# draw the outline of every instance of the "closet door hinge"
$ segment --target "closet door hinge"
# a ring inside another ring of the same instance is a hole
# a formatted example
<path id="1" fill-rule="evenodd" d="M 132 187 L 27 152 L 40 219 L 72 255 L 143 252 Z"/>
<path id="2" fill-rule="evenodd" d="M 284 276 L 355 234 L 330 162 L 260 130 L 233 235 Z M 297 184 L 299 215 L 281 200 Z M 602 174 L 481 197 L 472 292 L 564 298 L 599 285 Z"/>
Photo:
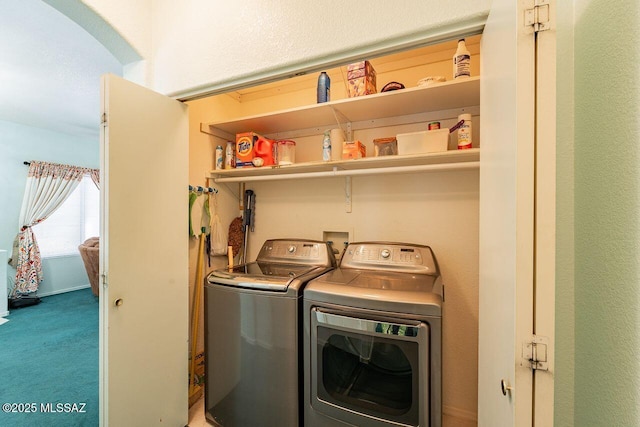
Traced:
<path id="1" fill-rule="evenodd" d="M 533 26 L 535 32 L 545 31 L 550 29 L 550 9 L 549 0 L 535 0 L 534 7 L 531 9 L 526 9 L 524 22 L 525 26 Z"/>
<path id="2" fill-rule="evenodd" d="M 550 348 L 549 347 L 549 338 L 540 336 L 533 335 L 529 341 L 523 343 L 522 348 L 522 359 L 521 366 L 529 365 L 532 370 L 548 371 L 549 355 Z"/>
<path id="3" fill-rule="evenodd" d="M 101 126 L 106 126 L 107 124 L 107 117 L 106 113 L 102 113 L 101 116 L 101 123 L 100 121 Z"/>

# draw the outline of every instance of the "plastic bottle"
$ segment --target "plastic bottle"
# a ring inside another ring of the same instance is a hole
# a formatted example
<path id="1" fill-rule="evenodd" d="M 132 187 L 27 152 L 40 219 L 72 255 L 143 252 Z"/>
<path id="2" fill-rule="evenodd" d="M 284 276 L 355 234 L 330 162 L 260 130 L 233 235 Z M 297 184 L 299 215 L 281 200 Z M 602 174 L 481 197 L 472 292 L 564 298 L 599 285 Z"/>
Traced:
<path id="1" fill-rule="evenodd" d="M 324 133 L 322 148 L 322 157 L 323 161 L 329 161 L 332 159 L 331 156 L 332 148 L 331 143 L 330 130 L 326 130 Z"/>
<path id="2" fill-rule="evenodd" d="M 470 58 L 471 60 L 470 52 L 466 49 L 465 39 L 463 38 L 458 41 L 457 49 L 453 57 L 453 77 L 454 79 L 470 77 Z"/>
<path id="3" fill-rule="evenodd" d="M 468 149 L 472 148 L 472 123 L 470 114 L 462 114 L 458 116 L 458 121 L 464 120 L 463 124 L 458 128 L 458 132 L 457 136 L 458 142 L 458 149 Z"/>
<path id="4" fill-rule="evenodd" d="M 226 146 L 225 157 L 225 164 L 224 168 L 227 169 L 231 169 L 235 167 L 235 142 L 231 141 L 228 141 Z"/>
<path id="5" fill-rule="evenodd" d="M 330 79 L 327 73 L 323 71 L 319 76 L 318 80 L 317 91 L 317 103 L 322 103 L 330 101 Z"/>
<path id="6" fill-rule="evenodd" d="M 223 149 L 221 145 L 216 146 L 215 155 L 215 168 L 216 170 L 223 169 Z"/>

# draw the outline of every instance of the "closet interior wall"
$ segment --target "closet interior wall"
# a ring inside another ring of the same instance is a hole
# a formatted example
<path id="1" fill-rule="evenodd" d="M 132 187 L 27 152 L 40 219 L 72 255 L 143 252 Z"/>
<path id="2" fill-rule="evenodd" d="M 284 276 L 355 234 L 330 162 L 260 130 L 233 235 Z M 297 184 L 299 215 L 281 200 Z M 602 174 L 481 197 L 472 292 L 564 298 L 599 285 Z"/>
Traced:
<path id="1" fill-rule="evenodd" d="M 352 208 L 350 213 L 345 207 L 345 178 L 334 177 L 279 181 L 249 182 L 245 187 L 256 192 L 255 231 L 249 237 L 248 259 L 253 260 L 265 239 L 290 237 L 322 240 L 326 232 L 346 232 L 350 241 L 396 241 L 430 245 L 437 256 L 446 288 L 443 331 L 443 411 L 450 416 L 474 420 L 477 416 L 478 279 L 479 193 L 479 171 L 471 169 L 351 177 Z M 188 102 L 190 119 L 190 184 L 217 187 L 218 213 L 225 229 L 239 213 L 239 183 L 217 183 L 207 179 L 214 168 L 215 147 L 226 143 L 223 139 L 201 132 L 201 123 L 218 122 L 316 103 L 317 73 Z M 415 87 L 421 78 L 438 74 L 452 80 L 452 58 L 457 43 L 452 41 L 370 60 L 376 70 L 378 92 L 389 81 L 401 82 L 408 88 Z M 427 122 L 357 130 L 353 135 L 366 145 L 368 157 L 373 155 L 373 139 L 426 129 Z M 296 138 L 296 162 L 321 160 L 322 132 L 317 135 Z M 340 76 L 346 75 L 346 66 L 329 71 L 331 78 L 331 100 L 346 98 L 346 87 Z M 479 76 L 479 36 L 467 38 L 467 45 L 472 55 L 472 76 Z M 195 238 L 190 245 L 190 284 L 193 288 L 198 245 Z M 214 257 L 210 266 L 205 261 L 205 274 L 212 269 L 225 267 L 226 257 Z M 476 115 L 473 122 L 474 148 L 481 148 L 479 137 L 480 120 Z M 442 117 L 442 127 L 454 126 L 456 117 Z M 203 347 L 202 334 L 199 339 L 199 352 Z"/>

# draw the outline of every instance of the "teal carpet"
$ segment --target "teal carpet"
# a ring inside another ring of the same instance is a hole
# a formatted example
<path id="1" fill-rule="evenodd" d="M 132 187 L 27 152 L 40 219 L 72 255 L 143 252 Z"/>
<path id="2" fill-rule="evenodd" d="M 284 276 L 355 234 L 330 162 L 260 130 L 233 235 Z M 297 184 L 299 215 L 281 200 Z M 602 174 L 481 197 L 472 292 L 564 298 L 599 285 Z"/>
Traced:
<path id="1" fill-rule="evenodd" d="M 98 356 L 98 298 L 93 295 L 89 288 L 77 291 L 45 297 L 39 305 L 10 310 L 9 321 L 0 326 L 0 403 L 2 407 L 0 414 L 0 426 L 16 427 L 87 426 L 93 427 L 99 425 L 98 404 Z"/>

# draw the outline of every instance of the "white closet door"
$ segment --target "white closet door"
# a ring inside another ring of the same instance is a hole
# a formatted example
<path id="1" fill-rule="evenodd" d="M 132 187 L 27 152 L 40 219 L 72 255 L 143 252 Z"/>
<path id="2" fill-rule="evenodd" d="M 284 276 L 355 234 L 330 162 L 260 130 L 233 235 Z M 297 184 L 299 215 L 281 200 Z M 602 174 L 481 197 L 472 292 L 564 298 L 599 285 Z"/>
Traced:
<path id="1" fill-rule="evenodd" d="M 534 42 L 533 30 L 523 25 L 525 1 L 494 0 L 483 34 L 481 45 L 481 112 L 480 225 L 480 251 L 478 421 L 479 427 L 512 426 L 524 427 L 532 425 L 532 373 L 528 366 L 521 366 L 522 343 L 527 340 L 533 329 L 534 195 Z M 510 388 L 504 396 L 501 387 L 502 381 Z"/>
<path id="2" fill-rule="evenodd" d="M 111 75 L 102 77 L 103 112 L 107 116 L 101 134 L 101 184 L 102 206 L 101 233 L 100 358 L 100 426 L 185 426 L 188 418 L 188 213 L 188 114 L 186 105 Z"/>
<path id="3" fill-rule="evenodd" d="M 556 175 L 556 107 L 557 103 L 556 88 L 556 51 L 557 37 L 556 0 L 549 0 L 549 29 L 537 33 L 536 40 L 536 207 L 535 302 L 534 332 L 537 337 L 544 337 L 546 346 L 541 354 L 546 354 L 546 370 L 536 370 L 534 374 L 534 416 L 535 426 L 550 426 L 554 425 L 555 321 L 556 258 L 556 198 L 557 194 Z"/>

